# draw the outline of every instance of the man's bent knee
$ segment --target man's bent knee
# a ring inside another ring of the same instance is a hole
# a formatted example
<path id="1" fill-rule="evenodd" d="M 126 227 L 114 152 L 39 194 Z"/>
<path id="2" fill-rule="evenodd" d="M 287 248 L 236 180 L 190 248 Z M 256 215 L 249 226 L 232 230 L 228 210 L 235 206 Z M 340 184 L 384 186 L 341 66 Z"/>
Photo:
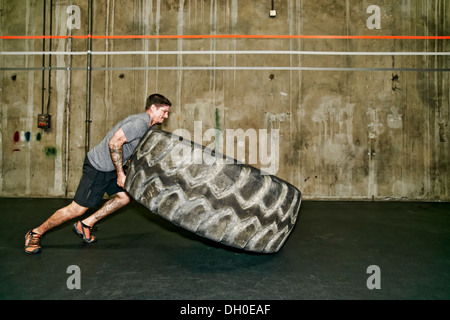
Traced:
<path id="1" fill-rule="evenodd" d="M 72 203 L 67 207 L 71 214 L 75 216 L 79 216 L 85 213 L 88 209 L 89 208 L 80 205 L 74 201 L 72 201 Z"/>
<path id="2" fill-rule="evenodd" d="M 121 201 L 123 205 L 127 205 L 131 200 L 130 196 L 125 192 L 118 192 L 116 195 L 117 199 L 118 197 L 120 201 Z"/>

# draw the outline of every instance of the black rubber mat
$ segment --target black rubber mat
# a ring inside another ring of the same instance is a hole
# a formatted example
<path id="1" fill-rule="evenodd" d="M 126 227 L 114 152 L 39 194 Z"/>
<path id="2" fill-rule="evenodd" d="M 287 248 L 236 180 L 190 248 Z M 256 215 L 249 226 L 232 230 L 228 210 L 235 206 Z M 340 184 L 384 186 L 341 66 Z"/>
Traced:
<path id="1" fill-rule="evenodd" d="M 303 202 L 298 221 L 285 246 L 275 254 L 255 254 L 223 246 L 182 229 L 149 212 L 146 208 L 134 202 L 100 223 L 94 234 L 98 237 L 98 243 L 86 245 L 73 233 L 71 221 L 48 233 L 42 240 L 42 253 L 34 256 L 27 255 L 23 249 L 25 232 L 43 222 L 55 210 L 71 202 L 63 199 L 18 199 L 2 198 L 0 219 L 0 299 L 191 299 L 198 300 L 233 299 L 281 300 L 314 299 L 450 299 L 450 203 L 366 202 Z M 80 289 L 70 287 L 78 280 Z M 73 266 L 78 269 L 78 278 L 73 278 L 76 274 Z"/>

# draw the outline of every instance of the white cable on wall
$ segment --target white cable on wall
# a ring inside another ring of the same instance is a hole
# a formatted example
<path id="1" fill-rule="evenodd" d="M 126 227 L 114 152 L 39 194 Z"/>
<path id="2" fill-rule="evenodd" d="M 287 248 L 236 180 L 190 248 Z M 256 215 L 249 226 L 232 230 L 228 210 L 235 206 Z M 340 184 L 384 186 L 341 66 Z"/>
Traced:
<path id="1" fill-rule="evenodd" d="M 69 52 L 60 51 L 60 52 L 51 51 L 53 52 L 41 51 L 10 51 L 0 52 L 0 55 L 12 55 L 10 56 L 19 55 L 85 55 L 89 54 L 94 55 L 181 55 L 230 55 L 234 54 L 261 55 L 265 54 L 272 55 L 323 55 L 356 56 L 450 56 L 450 52 L 345 52 L 323 51 L 267 51 L 263 50 L 255 51 L 230 50 L 224 51 L 93 51 L 87 50 L 89 51 Z"/>

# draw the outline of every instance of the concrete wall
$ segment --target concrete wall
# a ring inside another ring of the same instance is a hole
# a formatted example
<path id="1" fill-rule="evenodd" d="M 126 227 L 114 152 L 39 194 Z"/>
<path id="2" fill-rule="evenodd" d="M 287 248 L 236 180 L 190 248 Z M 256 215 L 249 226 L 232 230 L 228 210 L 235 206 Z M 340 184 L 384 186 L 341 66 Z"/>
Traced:
<path id="1" fill-rule="evenodd" d="M 369 56 L 274 54 L 208 54 L 198 55 L 94 55 L 91 62 L 94 68 L 124 67 L 128 70 L 93 70 L 91 74 L 91 114 L 87 116 L 87 55 L 52 55 L 51 65 L 60 69 L 51 71 L 51 88 L 47 87 L 49 72 L 44 72 L 44 105 L 42 101 L 42 55 L 1 55 L 0 196 L 72 197 L 79 181 L 86 145 L 86 120 L 90 120 L 90 147 L 98 143 L 113 124 L 130 114 L 143 111 L 146 96 L 157 91 L 165 95 L 174 103 L 171 116 L 162 128 L 169 131 L 184 127 L 194 136 L 194 121 L 202 121 L 202 133 L 208 129 L 267 129 L 279 133 L 279 166 L 277 175 L 297 186 L 307 199 L 383 199 L 450 200 L 449 109 L 449 56 Z M 93 35 L 340 35 L 449 36 L 450 6 L 446 0 L 315 0 L 275 0 L 276 18 L 270 18 L 271 0 L 95 0 L 93 10 Z M 343 39 L 99 39 L 91 41 L 93 51 L 122 51 L 127 50 L 168 51 L 278 50 L 293 51 L 396 52 L 450 52 L 450 40 Z M 43 0 L 0 0 L 1 35 L 43 35 Z M 52 35 L 87 35 L 89 31 L 88 0 L 53 0 Z M 42 51 L 43 40 L 3 40 L 0 44 L 0 51 Z M 87 39 L 52 39 L 52 51 L 87 51 Z M 65 11 L 70 4 L 80 7 L 80 29 L 69 29 L 66 21 L 73 16 Z M 48 110 L 52 117 L 52 128 L 47 131 L 37 128 L 37 115 Z M 380 8 L 379 20 L 371 20 L 372 11 L 366 12 L 372 4 Z M 50 0 L 47 0 L 46 33 L 50 34 Z M 182 67 L 232 67 L 228 69 L 187 70 Z M 309 70 L 308 67 L 360 68 L 339 70 Z M 412 71 L 403 69 L 448 69 L 444 71 Z M 367 27 L 372 23 L 380 21 L 380 29 Z M 46 40 L 46 51 L 50 49 L 50 40 Z M 257 71 L 244 69 L 258 66 Z M 255 166 L 263 167 L 259 159 Z"/>

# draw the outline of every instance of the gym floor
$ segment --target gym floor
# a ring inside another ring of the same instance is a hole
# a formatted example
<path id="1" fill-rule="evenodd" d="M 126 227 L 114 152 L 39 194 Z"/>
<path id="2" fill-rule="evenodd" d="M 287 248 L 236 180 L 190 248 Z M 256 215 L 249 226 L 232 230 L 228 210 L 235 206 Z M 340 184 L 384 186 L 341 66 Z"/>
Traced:
<path id="1" fill-rule="evenodd" d="M 367 300 L 390 299 L 450 299 L 450 203 L 406 202 L 359 202 L 303 201 L 296 226 L 282 249 L 276 254 L 252 254 L 224 246 L 197 236 L 162 219 L 135 202 L 99 223 L 95 234 L 99 242 L 90 245 L 82 244 L 80 239 L 72 230 L 73 220 L 49 232 L 42 240 L 42 253 L 32 256 L 25 254 L 23 249 L 25 232 L 41 223 L 55 211 L 71 201 L 66 199 L 34 199 L 0 198 L 0 236 L 0 300 L 40 299 L 84 299 L 235 300 L 362 299 Z M 70 266 L 79 266 L 80 289 L 68 289 L 67 283 L 72 274 Z M 368 285 L 379 285 L 379 290 Z"/>

